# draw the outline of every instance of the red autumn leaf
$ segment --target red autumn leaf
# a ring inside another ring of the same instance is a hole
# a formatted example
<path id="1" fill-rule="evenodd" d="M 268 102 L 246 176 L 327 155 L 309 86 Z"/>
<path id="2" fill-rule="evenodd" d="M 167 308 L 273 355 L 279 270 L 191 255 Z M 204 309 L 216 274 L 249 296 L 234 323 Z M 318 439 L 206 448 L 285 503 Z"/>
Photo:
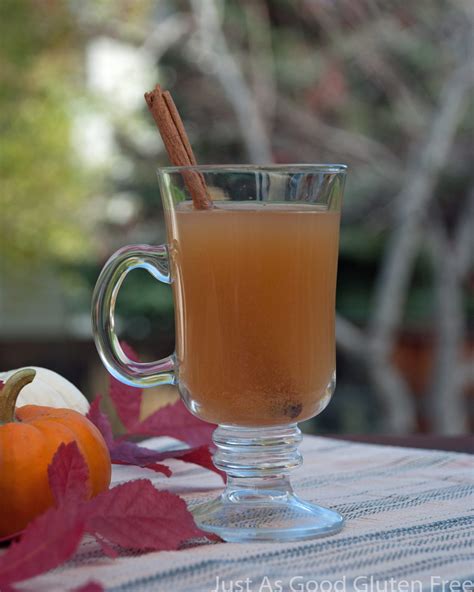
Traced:
<path id="1" fill-rule="evenodd" d="M 196 446 L 210 443 L 212 434 L 216 426 L 197 418 L 189 412 L 182 401 L 178 400 L 177 402 L 165 406 L 159 409 L 148 417 L 141 423 L 132 426 L 130 433 L 150 436 L 163 435 L 170 436 L 183 441 L 192 446 Z"/>
<path id="2" fill-rule="evenodd" d="M 145 465 L 145 468 L 161 473 L 169 477 L 173 474 L 170 468 L 166 465 L 159 463 L 150 463 L 152 464 Z"/>
<path id="3" fill-rule="evenodd" d="M 138 445 L 132 442 L 122 441 L 114 444 L 110 451 L 112 462 L 119 464 L 129 464 L 149 468 L 167 475 L 171 477 L 172 471 L 167 466 L 158 464 L 159 461 L 173 458 L 199 465 L 205 468 L 216 472 L 222 476 L 226 474 L 216 468 L 212 460 L 212 455 L 208 446 L 203 445 L 195 448 L 176 449 L 165 451 L 157 451 L 144 447 Z"/>
<path id="4" fill-rule="evenodd" d="M 147 467 L 169 475 L 170 469 L 157 463 L 167 458 L 179 458 L 184 461 L 194 463 L 214 471 L 223 476 L 222 472 L 213 465 L 211 455 L 207 446 L 210 442 L 215 425 L 204 422 L 192 415 L 181 401 L 166 406 L 156 411 L 142 422 L 135 421 L 139 414 L 139 408 L 122 403 L 126 400 L 125 391 L 117 380 L 111 378 L 111 386 L 114 390 L 114 401 L 122 414 L 122 420 L 128 428 L 130 434 L 139 435 L 166 435 L 180 439 L 197 448 L 165 452 L 157 452 L 122 439 L 115 442 L 108 417 L 100 410 L 100 397 L 96 397 L 92 404 L 87 417 L 98 427 L 107 443 L 110 451 L 112 462 L 120 464 L 130 464 Z M 136 355 L 127 344 L 122 343 L 122 347 L 131 359 L 136 359 Z"/>
<path id="5" fill-rule="evenodd" d="M 152 463 L 145 465 L 133 465 L 138 466 L 152 470 L 155 472 L 164 474 L 166 477 L 170 477 L 173 473 L 171 469 L 166 465 L 159 463 Z M 129 465 L 134 463 L 122 462 L 119 461 L 114 463 L 120 465 Z"/>
<path id="6" fill-rule="evenodd" d="M 119 458 L 115 457 L 112 462 L 115 464 L 132 465 L 150 469 L 163 474 L 169 478 L 173 473 L 171 469 L 166 465 L 156 462 L 150 460 L 145 462 L 138 460 L 134 461 L 132 457 L 128 454 L 124 456 L 128 460 L 120 460 Z"/>
<path id="7" fill-rule="evenodd" d="M 123 441 L 114 444 L 110 452 L 112 461 L 119 464 L 130 464 L 150 468 L 171 476 L 172 472 L 167 466 L 157 464 L 161 461 L 173 458 L 199 465 L 205 468 L 213 471 L 225 477 L 225 473 L 216 468 L 212 460 L 212 455 L 208 446 L 204 445 L 199 447 L 180 449 L 175 449 L 164 451 L 155 451 L 149 448 L 143 447 L 131 442 Z"/>
<path id="8" fill-rule="evenodd" d="M 100 397 L 96 397 L 91 406 L 87 416 L 98 428 L 101 432 L 109 447 L 112 462 L 118 464 L 127 464 L 151 468 L 169 476 L 173 473 L 168 467 L 156 464 L 166 459 L 175 458 L 198 465 L 216 472 L 225 478 L 225 474 L 214 466 L 211 453 L 208 446 L 204 445 L 198 447 L 165 451 L 156 451 L 125 440 L 115 441 L 112 436 L 112 430 L 108 418 L 100 409 L 99 405 L 100 401 Z"/>
<path id="9" fill-rule="evenodd" d="M 197 527 L 183 500 L 176 495 L 166 491 L 158 491 L 149 480 L 142 479 L 126 483 L 104 492 L 92 500 L 80 503 L 65 498 L 59 508 L 51 508 L 29 524 L 19 542 L 15 543 L 0 557 L 0 589 L 8 589 L 11 584 L 36 576 L 60 565 L 74 554 L 85 532 L 89 533 L 96 538 L 104 553 L 110 557 L 117 557 L 113 544 L 127 549 L 146 550 L 175 550 L 188 539 L 207 535 Z"/>
<path id="10" fill-rule="evenodd" d="M 75 588 L 70 591 L 72 592 L 104 592 L 104 587 L 99 583 L 94 581 L 90 581 L 85 584 L 81 586 Z"/>
<path id="11" fill-rule="evenodd" d="M 74 553 L 85 531 L 86 515 L 84 511 L 84 504 L 73 504 L 64 505 L 59 508 L 51 508 L 30 523 L 25 530 L 23 535 L 19 542 L 14 542 L 6 552 L 0 556 L 0 589 L 4 586 L 33 577 L 58 566 L 70 558 Z"/>
<path id="12" fill-rule="evenodd" d="M 194 448 L 182 450 L 180 455 L 173 455 L 173 457 L 185 462 L 196 464 L 219 474 L 225 481 L 226 477 L 226 474 L 215 466 L 212 459 L 212 454 L 208 446 L 200 446 Z M 169 451 L 172 453 L 176 451 Z"/>
<path id="13" fill-rule="evenodd" d="M 0 539 L 0 544 L 4 543 L 5 542 L 11 541 L 18 538 L 22 535 L 24 531 L 22 530 L 23 531 L 18 531 L 10 535 L 5 536 L 1 538 Z"/>
<path id="14" fill-rule="evenodd" d="M 158 452 L 154 450 L 143 447 L 135 443 L 127 441 L 115 441 L 110 451 L 112 462 L 126 464 L 131 464 L 139 466 L 144 466 L 151 463 L 160 461 L 164 459 L 162 452 Z"/>
<path id="15" fill-rule="evenodd" d="M 139 421 L 141 402 L 141 396 L 142 390 L 131 386 L 126 385 L 116 379 L 110 374 L 109 381 L 109 395 L 113 402 L 118 415 L 124 426 L 129 430 Z M 128 344 L 122 342 L 121 347 L 128 358 L 134 361 L 138 361 L 138 356 Z"/>
<path id="16" fill-rule="evenodd" d="M 156 460 L 163 460 L 172 459 L 172 458 L 198 465 L 215 472 L 222 476 L 225 480 L 226 476 L 225 473 L 217 468 L 212 461 L 212 454 L 209 446 L 204 445 L 192 448 L 174 449 L 161 452 L 156 452 L 155 455 Z"/>
<path id="17" fill-rule="evenodd" d="M 167 476 L 171 475 L 173 471 L 164 465 L 157 465 L 158 461 L 163 460 L 162 454 L 155 451 L 124 440 L 120 441 L 114 440 L 110 423 L 107 416 L 100 410 L 100 403 L 101 397 L 97 396 L 91 405 L 87 415 L 88 419 L 94 423 L 101 433 L 108 446 L 112 462 L 116 464 L 127 464 L 145 467 L 153 464 L 153 471 L 161 472 Z"/>
<path id="18" fill-rule="evenodd" d="M 163 459 L 162 454 L 155 451 L 138 445 L 132 442 L 114 440 L 110 423 L 106 415 L 100 409 L 100 403 L 101 397 L 98 395 L 91 405 L 87 415 L 88 419 L 94 423 L 103 436 L 108 446 L 112 462 L 118 464 L 130 464 L 140 466 L 145 466 L 156 462 Z M 165 474 L 172 472 L 166 467 L 167 471 L 163 470 Z"/>
<path id="19" fill-rule="evenodd" d="M 100 494 L 89 503 L 90 513 L 86 528 L 93 535 L 97 534 L 109 542 L 125 548 L 163 550 L 175 550 L 185 541 L 193 537 L 206 536 L 195 524 L 192 515 L 187 509 L 185 502 L 175 494 L 165 491 L 159 491 L 147 480 L 136 480 L 115 487 L 107 492 Z"/>
<path id="20" fill-rule="evenodd" d="M 48 469 L 48 476 L 50 488 L 57 506 L 61 505 L 65 501 L 74 503 L 84 501 L 89 497 L 90 489 L 89 471 L 83 456 L 80 451 L 76 442 L 73 441 L 67 444 L 62 443 L 56 452 Z"/>
<path id="21" fill-rule="evenodd" d="M 216 426 L 199 419 L 192 415 L 181 401 L 166 406 L 158 410 L 143 421 L 139 421 L 141 401 L 141 390 L 123 384 L 111 376 L 109 394 L 115 406 L 118 415 L 124 425 L 127 429 L 129 434 L 155 436 L 164 435 L 174 437 L 193 446 L 211 443 L 211 436 Z M 121 346 L 127 356 L 134 361 L 138 361 L 137 355 L 129 345 L 122 341 Z"/>
<path id="22" fill-rule="evenodd" d="M 106 414 L 102 412 L 100 408 L 100 404 L 102 397 L 98 394 L 91 404 L 89 410 L 87 414 L 87 418 L 98 428 L 102 435 L 109 448 L 112 446 L 114 441 L 112 429 L 108 418 Z"/>
<path id="23" fill-rule="evenodd" d="M 118 556 L 118 552 L 106 541 L 96 533 L 95 535 L 94 533 L 94 538 L 101 548 L 102 552 L 108 557 L 112 559 L 114 559 Z"/>

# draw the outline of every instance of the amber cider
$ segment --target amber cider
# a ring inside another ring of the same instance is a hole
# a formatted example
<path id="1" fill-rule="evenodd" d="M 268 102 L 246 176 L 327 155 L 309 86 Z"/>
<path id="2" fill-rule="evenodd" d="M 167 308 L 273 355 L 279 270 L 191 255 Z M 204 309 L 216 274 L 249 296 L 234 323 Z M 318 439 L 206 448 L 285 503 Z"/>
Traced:
<path id="1" fill-rule="evenodd" d="M 169 239 L 173 272 L 176 325 L 176 348 L 180 389 L 188 405 L 196 415 L 210 422 L 243 426 L 266 426 L 286 424 L 310 418 L 323 409 L 331 396 L 335 372 L 335 300 L 339 231 L 339 213 L 313 204 L 291 203 L 216 201 L 213 210 L 196 210 L 187 202 L 180 203 L 172 215 Z"/>

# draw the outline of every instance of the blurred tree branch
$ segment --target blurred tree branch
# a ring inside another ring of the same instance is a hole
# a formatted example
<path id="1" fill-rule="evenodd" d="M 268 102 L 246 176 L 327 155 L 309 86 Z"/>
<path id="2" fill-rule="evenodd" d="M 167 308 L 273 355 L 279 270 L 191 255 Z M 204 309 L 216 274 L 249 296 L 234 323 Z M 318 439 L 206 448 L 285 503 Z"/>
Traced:
<path id="1" fill-rule="evenodd" d="M 372 2 L 362 9 L 354 26 L 350 31 L 346 28 L 343 32 L 337 17 L 337 12 L 333 13 L 329 10 L 319 10 L 314 3 L 308 2 L 307 6 L 315 21 L 320 25 L 322 34 L 326 36 L 328 51 L 334 55 L 353 60 L 367 77 L 382 90 L 395 103 L 400 103 L 399 108 L 405 115 L 400 121 L 408 133 L 413 133 L 413 125 L 419 126 L 423 121 L 423 115 L 426 111 L 425 99 L 415 94 L 413 90 L 413 85 L 408 83 L 400 74 L 394 64 L 390 62 L 386 55 L 388 46 L 403 43 L 413 43 L 413 35 L 405 30 L 394 16 L 378 9 L 376 2 Z M 337 10 L 337 3 L 331 8 Z"/>
<path id="2" fill-rule="evenodd" d="M 279 112 L 278 127 L 282 127 L 288 135 L 294 134 L 296 129 L 300 136 L 307 138 L 313 145 L 324 146 L 325 149 L 337 154 L 342 158 L 348 158 L 355 163 L 361 162 L 370 164 L 385 175 L 393 176 L 401 172 L 401 164 L 398 158 L 385 146 L 379 142 L 360 133 L 334 126 L 322 121 L 315 113 L 310 113 L 302 106 L 278 94 L 277 108 Z"/>
<path id="3" fill-rule="evenodd" d="M 368 341 L 366 336 L 362 330 L 348 320 L 338 314 L 336 317 L 336 340 L 339 347 L 348 355 L 367 363 L 368 351 Z"/>
<path id="4" fill-rule="evenodd" d="M 153 54 L 158 61 L 166 50 L 191 31 L 193 25 L 191 17 L 187 13 L 181 12 L 173 13 L 162 20 L 147 22 L 145 27 L 132 24 L 119 18 L 99 18 L 94 12 L 86 10 L 79 10 L 79 20 L 83 34 L 88 39 L 95 39 L 99 37 L 106 37 L 135 47 L 139 47 Z"/>
<path id="5" fill-rule="evenodd" d="M 458 273 L 462 278 L 466 275 L 473 263 L 474 241 L 474 186 L 469 192 L 465 209 L 462 213 L 459 221 L 454 244 L 453 262 L 457 268 Z"/>
<path id="6" fill-rule="evenodd" d="M 429 202 L 433 195 L 438 176 L 444 164 L 460 119 L 463 114 L 468 92 L 473 82 L 473 74 L 470 57 L 446 80 L 440 95 L 439 105 L 428 124 L 425 138 L 413 153 L 405 185 L 395 199 L 396 215 L 396 225 L 382 260 L 374 298 L 374 311 L 369 324 L 370 356 L 369 369 L 380 396 L 388 407 L 389 426 L 394 432 L 410 431 L 414 427 L 415 413 L 413 399 L 404 380 L 394 367 L 390 359 L 395 340 L 397 327 L 400 323 L 414 259 L 417 253 L 421 231 L 421 225 Z"/>
<path id="7" fill-rule="evenodd" d="M 464 433 L 468 427 L 466 421 L 467 417 L 464 399 L 464 385 L 462 379 L 461 369 L 464 339 L 464 331 L 465 321 L 463 311 L 461 281 L 458 266 L 454 264 L 454 250 L 440 219 L 433 219 L 430 225 L 429 234 L 435 278 L 436 304 L 435 322 L 437 329 L 437 338 L 429 403 L 430 403 L 429 413 L 434 431 L 444 434 Z"/>
<path id="8" fill-rule="evenodd" d="M 246 0 L 242 5 L 246 20 L 247 33 L 249 44 L 249 58 L 253 92 L 260 112 L 264 118 L 267 134 L 271 136 L 276 108 L 276 100 L 277 94 L 274 73 L 275 66 L 273 56 L 272 38 L 270 18 L 267 3 L 263 0 Z"/>
<path id="9" fill-rule="evenodd" d="M 192 31 L 193 26 L 191 18 L 187 14 L 181 13 L 176 13 L 171 15 L 162 21 L 154 25 L 144 39 L 141 45 L 142 49 L 149 52 L 158 62 L 163 54 L 171 47 L 177 43 Z"/>
<path id="10" fill-rule="evenodd" d="M 437 295 L 437 310 L 436 321 L 438 328 L 438 338 L 430 398 L 432 406 L 431 413 L 434 430 L 444 434 L 455 434 L 468 431 L 466 403 L 464 397 L 464 392 L 469 383 L 474 382 L 474 361 L 472 357 L 465 363 L 463 350 L 466 322 L 463 304 L 462 284 L 472 264 L 472 250 L 474 219 L 474 188 L 472 188 L 460 217 L 454 238 L 450 241 L 439 217 L 432 220 L 430 230 L 432 261 L 435 271 L 435 283 Z"/>
<path id="11" fill-rule="evenodd" d="M 189 51 L 188 55 L 198 68 L 214 75 L 217 80 L 221 85 L 235 113 L 243 140 L 247 150 L 250 161 L 254 163 L 267 163 L 272 162 L 272 154 L 269 140 L 261 114 L 245 79 L 239 63 L 229 49 L 224 35 L 222 31 L 218 11 L 214 0 L 190 0 L 191 6 L 197 22 L 196 40 L 199 48 L 199 52 Z"/>

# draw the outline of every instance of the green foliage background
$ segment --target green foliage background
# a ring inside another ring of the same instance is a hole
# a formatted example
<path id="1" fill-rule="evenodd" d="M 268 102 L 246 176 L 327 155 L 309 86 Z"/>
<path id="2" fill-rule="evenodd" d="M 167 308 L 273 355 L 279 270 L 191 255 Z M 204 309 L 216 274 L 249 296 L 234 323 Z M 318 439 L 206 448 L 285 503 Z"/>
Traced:
<path id="1" fill-rule="evenodd" d="M 82 206 L 90 191 L 90 177 L 75 157 L 70 145 L 71 133 L 71 114 L 76 94 L 81 87 L 80 37 L 65 3 L 5 0 L 1 6 L 0 29 L 1 46 L 0 59 L 0 118 L 1 140 L 0 176 L 2 185 L 1 214 L 0 222 L 2 259 L 5 264 L 24 265 L 39 261 L 76 260 L 91 254 L 90 238 L 82 220 Z"/>

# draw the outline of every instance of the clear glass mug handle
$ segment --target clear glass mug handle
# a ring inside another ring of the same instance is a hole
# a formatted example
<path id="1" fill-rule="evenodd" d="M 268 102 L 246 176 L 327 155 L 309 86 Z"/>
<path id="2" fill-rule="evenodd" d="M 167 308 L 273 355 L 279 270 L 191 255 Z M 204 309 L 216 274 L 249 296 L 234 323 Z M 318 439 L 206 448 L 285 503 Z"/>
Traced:
<path id="1" fill-rule="evenodd" d="M 174 384 L 175 380 L 174 370 L 175 364 L 173 355 L 154 362 L 141 363 L 130 360 L 122 349 L 115 332 L 115 326 L 114 315 L 117 296 L 122 283 L 129 272 L 138 268 L 146 269 L 153 277 L 164 283 L 171 284 L 168 251 L 166 245 L 153 246 L 147 245 L 131 245 L 122 248 L 115 252 L 105 264 L 99 276 L 94 290 L 92 302 L 92 320 L 95 343 L 102 361 L 110 373 L 119 380 L 129 385 L 144 388 L 165 384 Z"/>

